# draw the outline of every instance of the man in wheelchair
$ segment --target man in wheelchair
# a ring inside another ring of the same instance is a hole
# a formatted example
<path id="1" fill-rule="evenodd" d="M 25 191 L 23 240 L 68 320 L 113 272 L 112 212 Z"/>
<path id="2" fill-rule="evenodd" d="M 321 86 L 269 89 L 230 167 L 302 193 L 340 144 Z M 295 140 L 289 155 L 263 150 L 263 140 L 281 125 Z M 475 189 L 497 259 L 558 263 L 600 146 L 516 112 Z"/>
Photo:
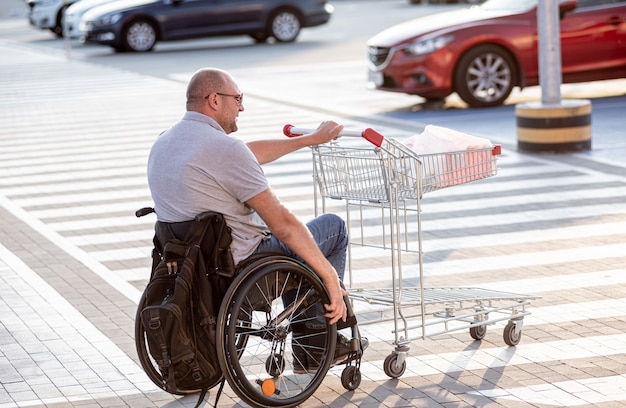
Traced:
<path id="1" fill-rule="evenodd" d="M 243 94 L 232 77 L 227 72 L 214 68 L 203 68 L 196 72 L 189 81 L 186 96 L 186 111 L 182 119 L 160 135 L 151 149 L 148 162 L 148 181 L 158 221 L 169 223 L 180 227 L 176 234 L 182 239 L 185 235 L 185 223 L 206 210 L 223 214 L 232 234 L 231 249 L 235 265 L 259 253 L 285 254 L 302 261 L 312 269 L 322 280 L 329 294 L 329 303 L 323 305 L 325 310 L 317 310 L 318 318 L 323 316 L 333 323 L 346 321 L 347 310 L 344 298 L 347 294 L 341 284 L 345 269 L 348 240 L 346 226 L 341 218 L 332 214 L 321 215 L 305 225 L 281 203 L 270 188 L 261 166 L 303 147 L 326 143 L 337 138 L 343 126 L 331 121 L 321 123 L 314 132 L 297 137 L 254 141 L 247 143 L 227 135 L 238 130 L 237 122 L 238 114 L 244 111 Z M 304 372 L 315 368 L 315 356 L 298 355 L 299 351 L 294 345 L 293 355 L 298 361 L 293 370 Z M 339 333 L 334 359 L 335 364 L 344 361 L 351 350 L 349 340 Z M 368 345 L 365 338 L 361 340 L 362 351 Z M 307 340 L 312 343 L 316 341 L 313 335 Z"/>

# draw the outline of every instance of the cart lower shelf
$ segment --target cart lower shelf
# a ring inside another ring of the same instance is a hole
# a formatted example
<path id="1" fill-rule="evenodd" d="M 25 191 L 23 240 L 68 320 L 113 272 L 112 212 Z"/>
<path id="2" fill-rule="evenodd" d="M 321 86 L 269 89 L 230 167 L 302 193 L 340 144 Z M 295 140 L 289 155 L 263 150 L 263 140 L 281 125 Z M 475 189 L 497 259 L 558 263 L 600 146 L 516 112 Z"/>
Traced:
<path id="1" fill-rule="evenodd" d="M 423 288 L 423 302 L 422 299 L 422 289 L 419 287 L 405 287 L 397 291 L 397 296 L 402 298 L 393 297 L 395 291 L 391 288 L 380 288 L 372 289 L 350 288 L 350 296 L 372 304 L 392 304 L 396 298 L 401 301 L 403 305 L 419 305 L 423 303 L 429 305 L 450 302 L 459 302 L 474 301 L 479 302 L 507 300 L 527 300 L 539 298 L 535 296 L 471 287 L 427 287 Z"/>
<path id="2" fill-rule="evenodd" d="M 398 378 L 405 372 L 410 341 L 446 334 L 467 329 L 472 339 L 481 340 L 486 336 L 488 326 L 504 321 L 508 321 L 503 330 L 503 339 L 508 346 L 515 346 L 521 341 L 523 318 L 531 313 L 525 307 L 540 296 L 527 295 L 470 287 L 436 287 L 430 288 L 406 287 L 395 290 L 391 288 L 373 289 L 350 289 L 350 298 L 353 302 L 360 326 L 389 322 L 392 326 L 391 331 L 396 334 L 395 349 L 385 360 L 383 369 L 390 378 Z"/>
<path id="3" fill-rule="evenodd" d="M 486 326 L 507 320 L 515 322 L 517 330 L 521 329 L 521 322 L 523 317 L 530 314 L 526 309 L 533 299 L 540 298 L 535 296 L 469 287 L 437 287 L 431 288 L 407 287 L 395 291 L 391 288 L 373 289 L 350 289 L 350 297 L 354 302 L 354 310 L 358 316 L 360 325 L 365 325 L 386 322 L 394 322 L 393 333 L 404 333 L 396 343 L 401 346 L 415 339 L 431 337 L 455 331 L 469 329 L 472 338 L 479 340 L 483 338 L 486 331 Z M 508 345 L 516 345 L 519 341 L 519 335 L 514 339 L 504 338 Z"/>

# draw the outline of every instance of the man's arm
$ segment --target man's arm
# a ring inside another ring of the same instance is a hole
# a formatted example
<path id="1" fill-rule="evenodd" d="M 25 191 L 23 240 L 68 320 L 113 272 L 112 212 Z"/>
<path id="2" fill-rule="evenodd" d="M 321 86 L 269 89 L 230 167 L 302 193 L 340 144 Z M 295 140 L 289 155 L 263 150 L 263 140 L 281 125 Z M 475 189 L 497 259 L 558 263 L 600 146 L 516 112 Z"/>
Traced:
<path id="1" fill-rule="evenodd" d="M 343 128 L 343 126 L 331 121 L 321 123 L 314 132 L 309 134 L 290 138 L 251 141 L 247 143 L 248 148 L 251 150 L 260 164 L 266 164 L 294 151 L 298 150 L 304 147 L 326 143 L 337 138 L 339 133 Z"/>
<path id="2" fill-rule="evenodd" d="M 335 270 L 319 249 L 308 228 L 289 211 L 278 199 L 271 190 L 268 189 L 245 202 L 258 213 L 268 226 L 273 235 L 285 244 L 305 261 L 320 277 L 324 283 L 330 295 L 330 304 L 325 306 L 327 311 L 326 315 L 332 324 L 341 319 L 345 321 L 347 312 L 343 299 L 344 292 L 341 288 L 338 275 Z"/>

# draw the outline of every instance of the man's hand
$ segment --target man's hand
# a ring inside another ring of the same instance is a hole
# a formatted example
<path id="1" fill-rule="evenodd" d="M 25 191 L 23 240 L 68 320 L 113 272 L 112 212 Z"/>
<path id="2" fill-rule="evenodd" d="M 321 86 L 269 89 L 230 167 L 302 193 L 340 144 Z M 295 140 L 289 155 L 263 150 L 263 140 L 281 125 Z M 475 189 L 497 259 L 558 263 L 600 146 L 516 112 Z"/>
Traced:
<path id="1" fill-rule="evenodd" d="M 341 131 L 344 127 L 332 121 L 327 121 L 321 123 L 316 130 L 308 134 L 291 138 L 272 139 L 264 140 L 264 139 L 247 142 L 247 145 L 254 155 L 260 164 L 267 164 L 285 155 L 297 150 L 305 147 L 327 143 L 338 138 Z"/>
<path id="2" fill-rule="evenodd" d="M 344 129 L 344 125 L 340 125 L 333 121 L 325 121 L 320 124 L 315 131 L 305 137 L 307 137 L 307 144 L 314 145 L 323 144 L 339 138 L 339 133 Z"/>
<path id="3" fill-rule="evenodd" d="M 344 300 L 343 301 L 344 296 L 347 296 L 347 292 L 343 289 L 341 287 L 338 279 L 330 284 L 325 282 L 329 293 L 331 303 L 324 305 L 326 309 L 327 313 L 324 315 L 330 320 L 330 324 L 333 324 L 339 321 L 339 319 L 345 322 L 347 317 L 347 309 Z"/>

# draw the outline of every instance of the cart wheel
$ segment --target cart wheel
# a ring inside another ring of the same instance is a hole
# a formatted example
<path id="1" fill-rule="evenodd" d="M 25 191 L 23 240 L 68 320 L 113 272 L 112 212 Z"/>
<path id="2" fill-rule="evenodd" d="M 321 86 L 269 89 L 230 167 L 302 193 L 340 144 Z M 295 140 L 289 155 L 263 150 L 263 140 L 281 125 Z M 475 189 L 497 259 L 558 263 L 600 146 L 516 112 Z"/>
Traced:
<path id="1" fill-rule="evenodd" d="M 285 362 L 283 356 L 278 354 L 268 356 L 266 363 L 266 370 L 269 375 L 273 377 L 279 377 L 285 368 Z"/>
<path id="2" fill-rule="evenodd" d="M 346 366 L 342 372 L 341 377 L 341 382 L 344 388 L 349 391 L 352 391 L 358 388 L 361 382 L 361 373 L 359 369 L 355 366 Z"/>
<path id="3" fill-rule="evenodd" d="M 401 377 L 404 373 L 406 369 L 406 361 L 402 362 L 401 366 L 397 367 L 398 354 L 392 353 L 385 358 L 384 363 L 384 370 L 385 374 L 392 378 L 397 378 Z"/>
<path id="4" fill-rule="evenodd" d="M 503 333 L 503 337 L 506 344 L 510 346 L 516 346 L 520 342 L 522 334 L 521 330 L 517 333 L 515 321 L 509 321 L 506 326 Z"/>
<path id="5" fill-rule="evenodd" d="M 469 332 L 471 337 L 475 340 L 481 340 L 485 337 L 487 330 L 487 326 L 485 325 L 482 325 L 478 326 L 470 327 Z"/>

